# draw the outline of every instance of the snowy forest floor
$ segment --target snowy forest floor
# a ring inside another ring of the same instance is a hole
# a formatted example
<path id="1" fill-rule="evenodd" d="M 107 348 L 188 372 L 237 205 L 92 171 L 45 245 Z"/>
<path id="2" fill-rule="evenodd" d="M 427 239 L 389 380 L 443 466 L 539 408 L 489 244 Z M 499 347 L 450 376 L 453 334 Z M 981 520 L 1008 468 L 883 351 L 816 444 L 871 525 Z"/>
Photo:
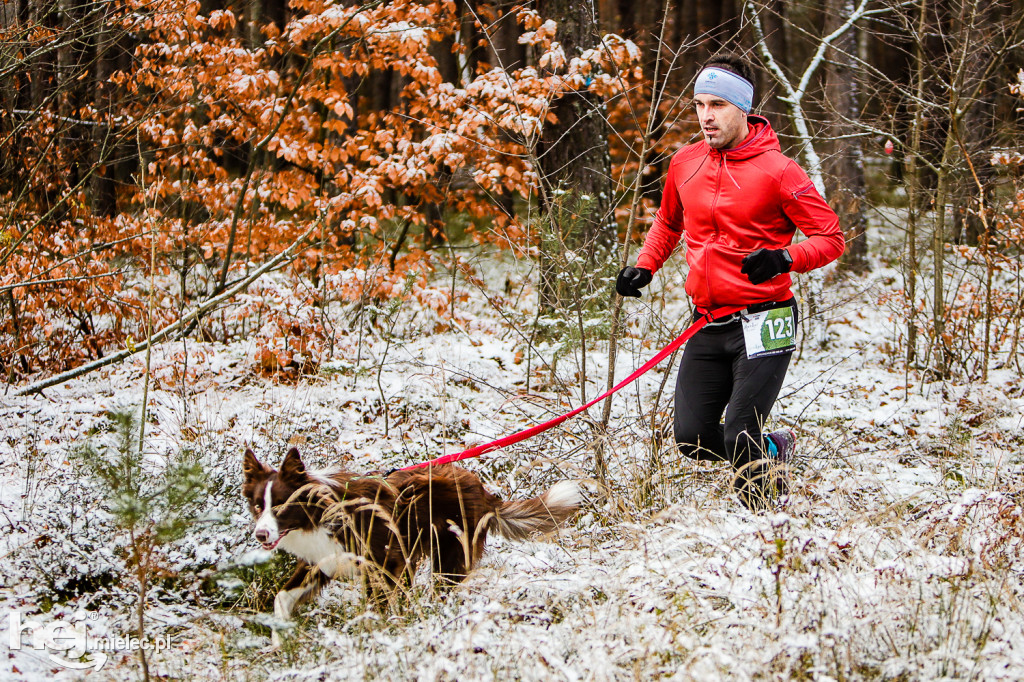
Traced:
<path id="1" fill-rule="evenodd" d="M 153 462 L 185 452 L 202 464 L 211 482 L 202 519 L 169 548 L 146 605 L 147 638 L 166 637 L 171 647 L 150 655 L 150 673 L 160 679 L 524 679 L 528 680 L 715 679 L 1024 679 L 1024 498 L 1024 388 L 1015 368 L 993 369 L 987 382 L 936 381 L 902 368 L 903 315 L 879 302 L 899 284 L 899 274 L 879 258 L 868 276 L 835 276 L 826 286 L 827 343 L 822 348 L 805 333 L 772 418 L 797 429 L 800 455 L 789 496 L 771 513 L 750 513 L 732 495 L 728 467 L 688 461 L 654 436 L 670 418 L 674 365 L 664 364 L 615 397 L 607 446 L 610 498 L 594 496 L 594 430 L 601 408 L 534 439 L 465 464 L 505 499 L 532 497 L 561 479 L 584 480 L 588 504 L 559 537 L 529 542 L 490 541 L 482 565 L 453 591 L 436 594 L 422 572 L 405 607 L 383 614 L 368 607 L 357 582 L 336 582 L 303 610 L 281 650 L 270 648 L 270 601 L 287 574 L 287 558 L 258 551 L 240 492 L 241 454 L 247 445 L 273 465 L 295 444 L 314 467 L 340 462 L 354 471 L 388 470 L 511 433 L 579 405 L 582 379 L 589 398 L 604 390 L 608 343 L 540 345 L 530 353 L 512 324 L 533 319 L 528 289 L 513 271 L 502 314 L 494 307 L 503 283 L 495 273 L 488 297 L 468 284 L 453 327 L 416 301 L 390 308 L 375 332 L 356 333 L 349 310 L 335 310 L 340 342 L 334 359 L 296 382 L 273 382 L 253 369 L 254 342 L 165 344 L 154 351 L 144 452 Z M 0 397 L 0 645 L 0 679 L 141 679 L 137 656 L 117 651 L 97 670 L 74 671 L 31 644 L 32 627 L 71 623 L 95 638 L 135 633 L 135 582 L 124 561 L 127 538 L 114 527 L 99 489 L 74 453 L 85 442 L 110 446 L 109 414 L 141 405 L 145 360 L 140 356 L 29 398 Z M 660 272 L 652 294 L 626 304 L 627 329 L 615 372 L 621 379 L 687 326 L 688 313 L 678 267 Z M 19 647 L 9 638 L 15 612 L 25 627 Z"/>

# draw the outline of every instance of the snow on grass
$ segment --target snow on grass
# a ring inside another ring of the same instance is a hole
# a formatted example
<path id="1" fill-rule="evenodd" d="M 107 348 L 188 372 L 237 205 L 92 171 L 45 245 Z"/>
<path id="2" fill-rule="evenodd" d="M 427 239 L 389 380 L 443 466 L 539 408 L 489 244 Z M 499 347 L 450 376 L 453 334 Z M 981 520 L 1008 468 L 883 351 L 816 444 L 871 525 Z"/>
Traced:
<path id="1" fill-rule="evenodd" d="M 192 342 L 157 348 L 145 453 L 154 460 L 188 449 L 203 462 L 213 480 L 207 506 L 212 519 L 172 548 L 147 605 L 148 634 L 170 636 L 173 648 L 151 658 L 153 673 L 183 679 L 721 679 L 1019 679 L 1024 676 L 1021 417 L 1024 400 L 1018 378 L 1009 368 L 993 371 L 987 384 L 931 381 L 903 370 L 895 340 L 902 322 L 876 303 L 891 274 L 881 265 L 869 279 L 841 280 L 828 288 L 829 347 L 803 345 L 791 368 L 773 419 L 798 430 L 800 456 L 789 497 L 770 513 L 752 514 L 735 501 L 725 466 L 692 463 L 654 437 L 668 418 L 674 371 L 662 366 L 614 398 L 608 448 L 610 495 L 602 500 L 593 483 L 594 433 L 582 417 L 510 450 L 465 463 L 506 498 L 532 497 L 564 479 L 584 481 L 585 509 L 558 538 L 521 544 L 492 538 L 483 563 L 460 587 L 437 593 L 424 574 L 400 607 L 382 614 L 368 606 L 357 583 L 336 583 L 302 612 L 280 651 L 270 649 L 268 600 L 287 575 L 287 562 L 256 551 L 239 491 L 241 454 L 247 444 L 274 466 L 293 444 L 313 467 L 339 463 L 356 471 L 386 470 L 480 443 L 547 419 L 580 403 L 580 357 L 566 356 L 550 376 L 551 348 L 541 347 L 525 358 L 523 342 L 478 295 L 463 303 L 476 325 L 440 333 L 419 320 L 412 302 L 399 311 L 391 343 L 366 332 L 356 355 L 339 356 L 296 384 L 275 383 L 255 374 L 251 339 L 224 346 Z M 124 564 L 124 547 L 73 454 L 77 445 L 107 439 L 106 413 L 138 406 L 142 391 L 143 361 L 138 358 L 32 397 L 0 399 L 0 641 L 9 646 L 9 612 L 42 622 L 73 621 L 97 635 L 133 632 L 134 586 Z M 670 268 L 659 281 L 672 295 L 626 303 L 629 335 L 618 357 L 616 377 L 624 376 L 685 327 L 688 313 Z M 0 678 L 80 677 L 31 647 L 28 631 L 0 668 Z M 602 391 L 608 363 L 604 344 L 589 345 L 586 396 Z M 137 679 L 136 658 L 115 653 L 95 677 Z M 188 380 L 179 371 L 183 352 L 190 356 Z"/>

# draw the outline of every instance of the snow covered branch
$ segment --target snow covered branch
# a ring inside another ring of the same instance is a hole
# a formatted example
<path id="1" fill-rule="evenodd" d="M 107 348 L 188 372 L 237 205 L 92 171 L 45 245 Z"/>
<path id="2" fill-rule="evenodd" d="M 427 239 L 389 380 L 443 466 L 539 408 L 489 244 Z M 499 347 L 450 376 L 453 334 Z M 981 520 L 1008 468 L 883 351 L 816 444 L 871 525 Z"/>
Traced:
<path id="1" fill-rule="evenodd" d="M 758 10 L 752 2 L 746 1 L 744 8 L 754 31 L 758 53 L 769 72 L 786 94 L 778 98 L 787 104 L 796 133 L 801 145 L 801 155 L 805 161 L 807 173 L 821 195 L 826 197 L 826 191 L 821 158 L 814 146 L 813 137 L 809 129 L 807 116 L 803 109 L 802 102 L 812 78 L 824 62 L 826 53 L 830 45 L 849 30 L 866 15 L 869 0 L 861 0 L 859 5 L 854 9 L 843 23 L 831 33 L 821 38 L 814 54 L 802 74 L 799 82 L 795 87 L 784 71 L 768 46 Z"/>
<path id="2" fill-rule="evenodd" d="M 85 375 L 97 369 L 119 362 L 164 340 L 198 320 L 235 296 L 265 274 L 275 269 L 292 257 L 298 248 L 321 224 L 317 220 L 286 249 L 259 268 L 220 294 L 212 297 L 175 322 L 163 328 L 145 340 L 121 351 L 21 388 L 15 392 L 16 397 L 37 393 L 45 389 Z"/>

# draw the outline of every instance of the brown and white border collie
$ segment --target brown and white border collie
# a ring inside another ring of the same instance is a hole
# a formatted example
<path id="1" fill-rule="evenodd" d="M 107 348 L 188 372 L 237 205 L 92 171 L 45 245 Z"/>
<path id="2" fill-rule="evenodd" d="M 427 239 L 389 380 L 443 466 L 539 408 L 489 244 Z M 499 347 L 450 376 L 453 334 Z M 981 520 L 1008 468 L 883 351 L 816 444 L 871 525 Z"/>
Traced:
<path id="1" fill-rule="evenodd" d="M 409 587 L 420 559 L 429 558 L 433 576 L 450 585 L 463 580 L 482 555 L 488 530 L 511 539 L 525 539 L 536 533 L 552 533 L 580 508 L 580 489 L 575 482 L 560 482 L 542 495 L 528 500 L 505 502 L 485 489 L 477 475 L 454 465 L 377 475 L 358 475 L 339 470 L 308 471 L 297 449 L 291 448 L 277 471 L 259 461 L 251 450 L 244 452 L 244 494 L 256 520 L 253 536 L 268 551 L 279 547 L 299 558 L 297 570 L 275 597 L 275 617 L 288 621 L 297 603 L 311 599 L 332 578 L 362 574 L 371 600 L 380 605 L 401 586 Z"/>

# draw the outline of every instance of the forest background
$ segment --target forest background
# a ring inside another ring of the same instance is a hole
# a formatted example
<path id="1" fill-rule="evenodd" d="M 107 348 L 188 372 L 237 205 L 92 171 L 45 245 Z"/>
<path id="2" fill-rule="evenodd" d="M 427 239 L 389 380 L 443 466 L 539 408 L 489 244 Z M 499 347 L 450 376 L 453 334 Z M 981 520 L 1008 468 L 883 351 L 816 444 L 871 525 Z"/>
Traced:
<path id="1" fill-rule="evenodd" d="M 0 193 L 5 208 L 0 233 L 0 367 L 10 385 L 65 371 L 184 331 L 224 342 L 256 332 L 262 343 L 260 366 L 267 374 L 311 372 L 336 351 L 336 332 L 323 327 L 315 311 L 334 301 L 362 304 L 382 296 L 415 296 L 427 273 L 445 269 L 453 279 L 449 300 L 431 304 L 455 315 L 456 281 L 487 265 L 463 257 L 469 244 L 535 260 L 541 313 L 613 306 L 611 337 L 619 320 L 602 278 L 624 262 L 656 210 L 667 157 L 696 134 L 686 92 L 699 62 L 724 47 L 762 64 L 757 100 L 840 216 L 850 245 L 843 264 L 856 272 L 868 268 L 865 214 L 873 206 L 897 207 L 906 246 L 894 295 L 906 311 L 906 366 L 983 377 L 996 347 L 1019 339 L 1020 297 L 992 283 L 996 271 L 1019 273 L 1019 46 L 1024 9 L 1017 2 L 727 2 L 711 7 L 703 3 L 301 2 L 204 3 L 200 2 L 17 2 L 3 4 Z M 276 258 L 293 276 L 295 306 L 224 307 L 232 295 L 259 281 L 260 267 Z M 979 276 L 948 278 L 946 253 L 983 264 Z M 983 318 L 983 338 L 961 332 Z"/>
<path id="2" fill-rule="evenodd" d="M 1020 676 L 1022 508 L 1020 341 L 1024 302 L 1021 96 L 1024 92 L 1024 1 L 848 0 L 697 3 L 256 0 L 252 2 L 15 0 L 0 5 L 0 369 L 3 373 L 0 604 L 43 618 L 97 617 L 111 632 L 171 631 L 175 645 L 157 664 L 167 676 L 274 677 L 292 665 L 315 677 L 323 660 L 360 676 L 648 676 L 915 679 Z M 248 442 L 273 464 L 286 444 L 302 445 L 316 462 L 384 469 L 508 433 L 586 401 L 682 330 L 681 263 L 667 268 L 639 304 L 613 296 L 614 274 L 631 259 L 657 208 L 670 155 L 700 134 L 688 104 L 698 65 L 721 48 L 739 52 L 760 66 L 755 103 L 843 220 L 848 249 L 838 267 L 798 279 L 802 316 L 799 356 L 776 417 L 797 427 L 809 459 L 787 506 L 769 515 L 744 515 L 728 497 L 728 471 L 682 463 L 661 437 L 670 417 L 669 372 L 650 374 L 629 398 L 618 397 L 506 458 L 474 462 L 490 486 L 519 498 L 567 476 L 590 480 L 588 509 L 562 539 L 574 552 L 502 546 L 481 580 L 447 601 L 416 593 L 406 614 L 379 620 L 350 591 L 298 628 L 308 651 L 270 652 L 266 612 L 286 569 L 283 558 L 244 558 L 246 513 L 237 495 L 237 456 Z M 39 675 L 49 665 L 21 653 L 10 672 Z M 121 660 L 110 675 L 132 678 L 135 664 Z M 233 525 L 209 526 L 216 511 Z"/>

